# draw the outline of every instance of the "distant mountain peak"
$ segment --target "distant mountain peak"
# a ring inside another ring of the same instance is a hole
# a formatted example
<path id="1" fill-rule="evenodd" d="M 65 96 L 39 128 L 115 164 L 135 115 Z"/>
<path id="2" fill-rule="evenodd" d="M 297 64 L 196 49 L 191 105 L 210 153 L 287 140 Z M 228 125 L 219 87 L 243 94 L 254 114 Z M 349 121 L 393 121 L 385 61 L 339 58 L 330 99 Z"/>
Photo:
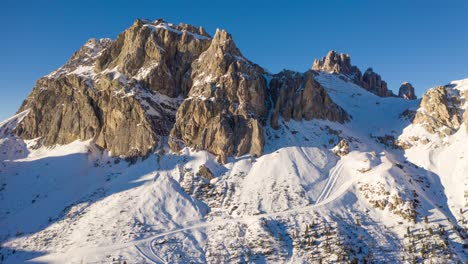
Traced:
<path id="1" fill-rule="evenodd" d="M 313 63 L 312 70 L 345 75 L 357 84 L 370 92 L 382 97 L 391 97 L 395 96 L 392 91 L 388 89 L 387 84 L 381 77 L 379 74 L 375 73 L 372 67 L 368 67 L 364 73 L 356 66 L 352 65 L 350 55 L 345 53 L 340 53 L 331 49 L 322 59 L 315 59 Z"/>

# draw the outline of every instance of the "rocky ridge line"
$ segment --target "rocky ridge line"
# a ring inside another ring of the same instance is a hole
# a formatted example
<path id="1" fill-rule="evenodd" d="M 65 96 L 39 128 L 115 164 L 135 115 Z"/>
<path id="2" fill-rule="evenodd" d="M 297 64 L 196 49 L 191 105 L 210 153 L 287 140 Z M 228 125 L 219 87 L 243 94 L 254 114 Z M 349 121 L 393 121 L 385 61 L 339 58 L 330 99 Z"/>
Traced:
<path id="1" fill-rule="evenodd" d="M 16 129 L 16 134 L 24 139 L 38 139 L 39 145 L 50 146 L 69 143 L 73 141 L 93 139 L 97 146 L 110 151 L 111 155 L 132 158 L 147 155 L 162 142 L 164 137 L 169 137 L 169 145 L 175 152 L 186 146 L 201 150 L 206 150 L 218 156 L 221 162 L 226 162 L 228 157 L 248 154 L 256 156 L 262 155 L 265 142 L 263 132 L 265 126 L 279 127 L 278 118 L 300 120 L 325 119 L 338 122 L 344 122 L 349 119 L 347 113 L 333 102 L 321 85 L 315 81 L 313 70 L 302 73 L 287 71 L 272 75 L 259 66 L 245 58 L 235 44 L 230 33 L 218 29 L 212 39 L 203 28 L 184 24 L 175 25 L 160 19 L 153 21 L 137 19 L 132 26 L 119 35 L 116 40 L 104 39 L 100 40 L 90 39 L 66 64 L 50 74 L 38 80 L 34 89 L 18 111 L 31 110 Z"/>
<path id="2" fill-rule="evenodd" d="M 319 59 L 314 60 L 312 70 L 345 75 L 358 85 L 370 92 L 382 97 L 392 97 L 397 96 L 392 91 L 388 89 L 387 83 L 383 80 L 380 75 L 374 72 L 372 68 L 368 68 L 363 74 L 358 67 L 352 65 L 350 56 L 348 54 L 340 53 L 332 50 L 328 52 L 326 56 L 319 60 Z M 398 96 L 409 100 L 417 99 L 414 95 L 414 87 L 411 95 L 411 91 L 401 90 Z M 400 88 L 400 89 L 411 88 L 405 86 Z M 405 96 L 406 92 L 409 94 Z M 405 94 L 400 94 L 401 92 Z"/>

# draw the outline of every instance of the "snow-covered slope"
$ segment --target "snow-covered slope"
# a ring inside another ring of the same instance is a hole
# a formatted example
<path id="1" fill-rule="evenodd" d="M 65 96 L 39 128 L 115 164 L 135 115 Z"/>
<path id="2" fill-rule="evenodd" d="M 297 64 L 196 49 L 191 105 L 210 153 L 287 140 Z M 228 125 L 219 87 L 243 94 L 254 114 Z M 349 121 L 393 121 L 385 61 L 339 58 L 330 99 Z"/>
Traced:
<path id="1" fill-rule="evenodd" d="M 465 156 L 467 135 L 462 129 L 452 136 L 441 139 L 427 133 L 402 114 L 407 110 L 417 110 L 419 102 L 390 97 L 382 98 L 368 92 L 341 76 L 322 73 L 315 78 L 324 86 L 332 99 L 352 117 L 349 123 L 341 124 L 322 120 L 282 122 L 278 130 L 267 128 L 265 132 L 265 154 L 257 158 L 246 156 L 229 159 L 227 164 L 220 166 L 208 152 L 185 149 L 180 154 L 170 153 L 165 144 L 147 159 L 131 164 L 119 159 L 109 157 L 90 142 L 78 142 L 53 148 L 35 148 L 34 141 L 23 141 L 5 132 L 0 142 L 1 155 L 0 176 L 0 252 L 5 263 L 16 263 L 30 260 L 41 263 L 119 263 L 206 263 L 239 262 L 318 263 L 364 261 L 387 263 L 418 261 L 441 263 L 466 262 L 466 241 L 466 188 L 468 168 Z M 431 138 L 431 143 L 416 145 L 406 150 L 397 149 L 397 141 L 419 134 Z M 343 138 L 349 145 L 349 153 L 340 157 L 331 151 Z M 0 130 L 12 129 L 26 112 L 0 124 Z M 215 177 L 211 179 L 198 172 L 201 167 L 208 168 Z M 466 88 L 466 81 L 459 81 L 455 89 Z M 11 145 L 21 146 L 20 152 L 12 151 Z"/>

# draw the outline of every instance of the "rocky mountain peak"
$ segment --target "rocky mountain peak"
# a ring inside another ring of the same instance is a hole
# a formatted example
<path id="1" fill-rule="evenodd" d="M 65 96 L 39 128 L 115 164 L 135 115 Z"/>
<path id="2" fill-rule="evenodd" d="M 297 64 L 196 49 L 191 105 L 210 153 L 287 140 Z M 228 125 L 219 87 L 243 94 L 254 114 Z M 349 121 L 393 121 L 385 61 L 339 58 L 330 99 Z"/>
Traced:
<path id="1" fill-rule="evenodd" d="M 231 34 L 226 31 L 221 29 L 217 29 L 214 36 L 212 41 L 211 46 L 214 49 L 219 49 L 219 52 L 224 53 L 229 53 L 233 55 L 239 56 L 243 56 L 242 55 L 240 51 L 237 47 L 233 39 Z"/>
<path id="2" fill-rule="evenodd" d="M 349 54 L 339 53 L 333 50 L 332 50 L 327 53 L 327 55 L 320 60 L 315 59 L 312 68 L 313 70 L 329 72 L 330 73 L 341 74 L 349 76 L 355 78 L 360 79 L 361 73 L 359 69 L 351 64 L 351 59 Z"/>
<path id="3" fill-rule="evenodd" d="M 400 87 L 399 90 L 398 96 L 403 98 L 407 100 L 413 100 L 417 99 L 416 95 L 415 94 L 415 90 L 411 83 L 407 82 L 403 82 Z"/>
<path id="4" fill-rule="evenodd" d="M 93 139 L 97 145 L 108 150 L 115 156 L 130 157 L 147 155 L 158 143 L 161 136 L 167 136 L 175 120 L 175 114 L 180 102 L 179 98 L 187 95 L 191 85 L 191 65 L 210 45 L 211 39 L 203 29 L 184 24 L 176 26 L 163 20 L 150 21 L 137 19 L 130 27 L 119 35 L 116 40 L 103 39 L 99 40 L 92 39 L 76 52 L 64 66 L 37 81 L 36 86 L 19 111 L 31 109 L 30 113 L 17 128 L 17 134 L 26 139 L 40 138 L 40 144 L 48 146 L 59 144 L 67 144 L 77 139 L 84 140 Z"/>
<path id="5" fill-rule="evenodd" d="M 327 72 L 335 74 L 341 74 L 346 76 L 352 80 L 358 85 L 371 92 L 381 97 L 394 96 L 392 92 L 388 88 L 386 82 L 381 79 L 380 75 L 374 72 L 372 68 L 369 68 L 362 74 L 358 67 L 352 65 L 350 55 L 342 53 L 338 53 L 332 50 L 333 51 L 328 52 L 327 55 L 320 60 L 315 60 L 312 67 L 312 70 L 321 71 Z"/>

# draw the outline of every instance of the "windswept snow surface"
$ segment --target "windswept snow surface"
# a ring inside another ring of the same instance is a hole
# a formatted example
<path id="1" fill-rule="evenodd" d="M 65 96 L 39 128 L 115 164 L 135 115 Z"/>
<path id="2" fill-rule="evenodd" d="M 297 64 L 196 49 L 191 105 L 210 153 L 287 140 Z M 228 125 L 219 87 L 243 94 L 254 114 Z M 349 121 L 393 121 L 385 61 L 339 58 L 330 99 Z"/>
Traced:
<path id="1" fill-rule="evenodd" d="M 317 78 L 335 101 L 353 117 L 349 123 L 341 124 L 321 120 L 298 122 L 283 122 L 279 130 L 267 128 L 265 154 L 258 158 L 247 156 L 229 159 L 228 164 L 220 165 L 210 153 L 186 149 L 176 155 L 163 147 L 148 158 L 131 165 L 123 160 L 112 158 L 94 146 L 91 141 L 74 142 L 69 145 L 35 149 L 35 141 L 25 142 L 10 135 L 24 146 L 22 155 L 1 156 L 0 174 L 0 251 L 6 263 L 17 263 L 29 260 L 41 263 L 117 263 L 122 260 L 131 263 L 212 263 L 229 262 L 276 263 L 343 262 L 343 256 L 380 263 L 397 263 L 420 256 L 424 242 L 439 245 L 448 242 L 447 249 L 435 248 L 431 259 L 437 263 L 467 261 L 467 255 L 463 248 L 466 227 L 459 209 L 465 206 L 466 177 L 468 170 L 465 159 L 467 148 L 462 142 L 468 135 L 461 131 L 444 141 L 433 138 L 432 144 L 440 144 L 432 152 L 429 145 L 419 145 L 404 151 L 396 149 L 383 139 L 405 137 L 406 133 L 420 131 L 400 114 L 408 109 L 417 110 L 419 102 L 393 98 L 379 98 L 342 77 L 322 72 Z M 340 158 L 330 151 L 343 138 L 349 142 L 350 153 Z M 209 181 L 196 174 L 203 164 L 217 176 Z M 441 228 L 446 228 L 437 236 L 426 236 L 428 227 Z M 7 141 L 1 139 L 0 148 L 6 153 L 10 153 Z M 410 239 L 416 242 L 409 252 Z M 0 129 L 13 122 L 1 123 Z M 422 241 L 411 237 L 416 237 L 425 236 Z"/>

